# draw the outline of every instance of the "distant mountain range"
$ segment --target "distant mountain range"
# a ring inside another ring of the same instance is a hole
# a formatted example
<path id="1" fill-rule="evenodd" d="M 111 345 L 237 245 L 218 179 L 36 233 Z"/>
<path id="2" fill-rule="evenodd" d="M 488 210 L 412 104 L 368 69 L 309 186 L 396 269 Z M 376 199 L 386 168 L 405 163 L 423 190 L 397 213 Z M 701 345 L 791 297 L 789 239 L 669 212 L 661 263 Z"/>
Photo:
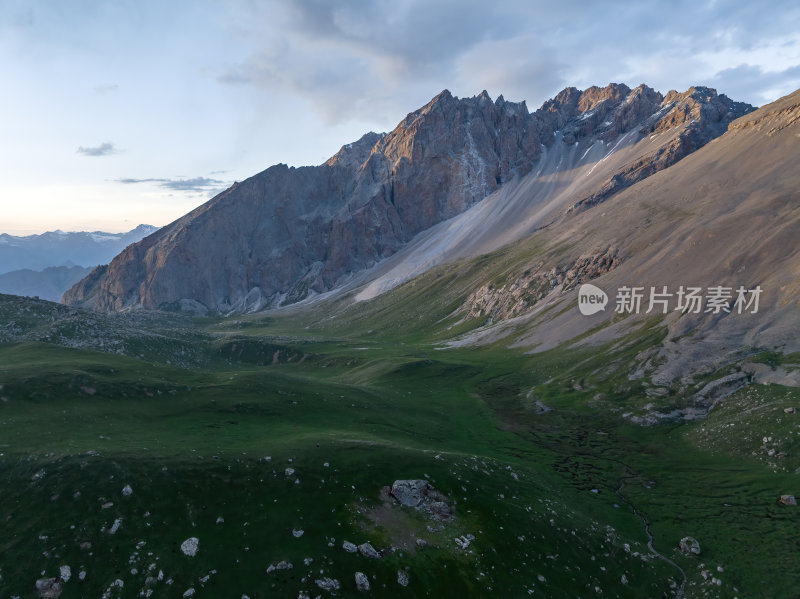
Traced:
<path id="1" fill-rule="evenodd" d="M 143 224 L 126 233 L 88 232 L 65 232 L 58 230 L 37 235 L 19 236 L 0 234 L 0 293 L 34 296 L 58 302 L 64 292 L 88 274 L 97 265 L 107 263 L 127 246 L 138 241 L 156 231 L 157 227 Z"/>
<path id="2" fill-rule="evenodd" d="M 22 269 L 0 274 L 0 293 L 34 297 L 56 302 L 60 300 L 64 292 L 91 272 L 92 267 L 70 266 L 59 266 L 55 267 L 49 267 L 39 271 L 28 269 Z"/>
<path id="3" fill-rule="evenodd" d="M 753 106 L 733 101 L 710 88 L 697 87 L 664 95 L 644 85 L 632 89 L 618 83 L 602 88 L 566 89 L 531 114 L 524 102 L 493 101 L 486 92 L 472 98 L 458 99 L 446 90 L 409 115 L 389 134 L 369 133 L 342 149 L 321 166 L 293 168 L 278 164 L 234 186 L 146 239 L 127 248 L 107 266 L 100 267 L 68 292 L 65 301 L 107 312 L 132 307 L 159 308 L 170 306 L 221 313 L 250 311 L 294 303 L 315 295 L 379 277 L 364 297 L 372 296 L 418 274 L 445 258 L 494 248 L 527 235 L 569 210 L 575 212 L 588 209 L 627 187 L 668 167 L 725 132 L 730 122 L 753 110 Z M 398 270 L 385 272 L 395 255 L 417 236 L 425 237 L 428 248 Z M 473 222 L 459 221 L 460 216 L 487 197 L 498 211 L 507 203 L 504 222 L 486 213 Z M 433 231 L 435 226 L 452 221 L 461 225 Z"/>
<path id="4" fill-rule="evenodd" d="M 123 233 L 109 233 L 100 231 L 88 232 L 65 232 L 58 230 L 30 236 L 15 236 L 4 233 L 0 234 L 0 274 L 16 270 L 29 269 L 38 271 L 53 266 L 73 266 L 92 267 L 102 264 L 106 264 L 127 246 L 140 240 L 158 230 L 158 227 L 142 224 L 130 231 Z"/>

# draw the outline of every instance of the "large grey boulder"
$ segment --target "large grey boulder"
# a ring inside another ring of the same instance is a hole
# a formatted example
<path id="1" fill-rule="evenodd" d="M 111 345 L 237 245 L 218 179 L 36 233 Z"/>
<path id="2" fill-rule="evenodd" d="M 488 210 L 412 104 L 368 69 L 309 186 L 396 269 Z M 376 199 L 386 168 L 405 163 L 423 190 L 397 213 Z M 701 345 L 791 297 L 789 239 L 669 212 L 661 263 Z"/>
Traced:
<path id="1" fill-rule="evenodd" d="M 182 553 L 190 557 L 194 557 L 197 553 L 199 549 L 199 539 L 196 537 L 191 537 L 182 542 L 180 548 Z"/>
<path id="2" fill-rule="evenodd" d="M 63 588 L 63 584 L 60 578 L 41 578 L 36 581 L 35 587 L 39 597 L 44 598 L 56 598 L 61 595 Z"/>
<path id="3" fill-rule="evenodd" d="M 370 591 L 370 586 L 369 581 L 367 577 L 364 573 L 360 572 L 355 572 L 355 578 L 356 586 L 359 591 Z"/>
<path id="4" fill-rule="evenodd" d="M 414 480 L 396 480 L 392 485 L 390 493 L 393 497 L 403 505 L 410 507 L 417 507 L 425 498 L 432 487 L 426 480 L 416 479 Z"/>
<path id="5" fill-rule="evenodd" d="M 365 557 L 374 559 L 378 559 L 382 556 L 378 552 L 368 541 L 358 546 L 359 553 Z"/>
<path id="6" fill-rule="evenodd" d="M 358 551 L 358 547 L 353 543 L 345 540 L 342 545 L 343 548 L 346 552 L 351 553 L 355 553 Z"/>

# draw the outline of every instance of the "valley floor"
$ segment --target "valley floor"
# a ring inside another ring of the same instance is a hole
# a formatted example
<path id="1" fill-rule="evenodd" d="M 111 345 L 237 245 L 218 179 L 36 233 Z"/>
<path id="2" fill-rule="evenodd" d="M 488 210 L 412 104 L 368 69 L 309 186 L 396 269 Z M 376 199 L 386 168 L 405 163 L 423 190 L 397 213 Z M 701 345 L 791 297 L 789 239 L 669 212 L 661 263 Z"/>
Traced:
<path id="1" fill-rule="evenodd" d="M 61 597 L 469 597 L 795 597 L 800 586 L 798 507 L 779 504 L 780 494 L 800 492 L 799 415 L 783 412 L 800 401 L 797 390 L 774 386 L 744 388 L 703 420 L 646 427 L 631 425 L 620 415 L 645 400 L 637 383 L 609 369 L 608 348 L 527 355 L 498 347 L 443 349 L 410 333 L 379 331 L 344 334 L 285 315 L 176 323 L 185 332 L 166 336 L 119 332 L 126 349 L 112 354 L 19 335 L 0 346 L 0 597 L 35 597 L 37 580 L 63 576 Z M 425 479 L 444 496 L 445 516 L 397 504 L 382 489 L 399 479 Z M 702 555 L 687 557 L 677 547 L 684 536 L 698 539 Z M 643 337 L 630 340 L 626 356 L 653 341 Z M 181 544 L 197 538 L 197 554 L 187 555 Z M 51 310 L 46 302 L 30 302 L 28 311 Z M 366 578 L 370 590 L 357 590 L 357 572 Z M 345 542 L 376 549 L 348 552 Z M 758 418 L 741 418 L 746 408 L 758 413 Z"/>

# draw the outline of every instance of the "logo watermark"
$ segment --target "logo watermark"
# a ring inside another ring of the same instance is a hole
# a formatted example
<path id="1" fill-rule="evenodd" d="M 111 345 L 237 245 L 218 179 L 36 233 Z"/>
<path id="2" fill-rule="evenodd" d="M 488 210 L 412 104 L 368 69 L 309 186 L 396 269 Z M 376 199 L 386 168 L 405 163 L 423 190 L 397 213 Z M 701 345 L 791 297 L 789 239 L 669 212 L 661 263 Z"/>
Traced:
<path id="1" fill-rule="evenodd" d="M 617 289 L 614 312 L 618 314 L 660 313 L 665 315 L 671 311 L 679 311 L 686 314 L 735 314 L 758 314 L 760 297 L 763 290 L 759 285 L 752 289 L 741 286 L 737 288 L 719 285 L 704 288 L 681 285 L 674 293 L 666 286 L 648 288 L 623 286 Z M 592 284 L 584 284 L 579 288 L 578 305 L 581 314 L 589 316 L 604 310 L 609 300 L 605 292 Z"/>
<path id="2" fill-rule="evenodd" d="M 604 310 L 608 302 L 608 296 L 603 290 L 591 284 L 582 284 L 579 290 L 579 310 L 584 316 L 589 316 Z"/>

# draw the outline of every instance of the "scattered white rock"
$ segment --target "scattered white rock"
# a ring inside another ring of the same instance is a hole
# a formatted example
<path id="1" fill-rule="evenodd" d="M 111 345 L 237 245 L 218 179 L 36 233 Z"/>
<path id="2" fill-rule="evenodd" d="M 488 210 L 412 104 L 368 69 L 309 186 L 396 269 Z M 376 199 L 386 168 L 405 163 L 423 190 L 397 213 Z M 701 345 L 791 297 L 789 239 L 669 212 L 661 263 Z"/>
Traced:
<path id="1" fill-rule="evenodd" d="M 123 496 L 127 497 L 132 495 L 133 491 L 132 487 L 128 484 L 127 484 L 123 487 L 122 492 Z"/>
<path id="2" fill-rule="evenodd" d="M 70 566 L 66 565 L 62 565 L 59 569 L 59 573 L 60 579 L 64 582 L 68 582 L 71 577 L 71 570 Z"/>
<path id="3" fill-rule="evenodd" d="M 194 557 L 197 553 L 199 549 L 199 539 L 196 537 L 192 537 L 187 539 L 182 543 L 180 547 L 182 552 L 187 556 Z"/>
<path id="4" fill-rule="evenodd" d="M 790 494 L 785 494 L 780 496 L 780 503 L 784 505 L 791 506 L 796 506 L 797 504 L 796 498 Z"/>
<path id="5" fill-rule="evenodd" d="M 282 560 L 274 564 L 270 564 L 265 572 L 270 573 L 277 570 L 288 570 L 293 568 L 293 564 L 284 560 Z"/>
<path id="6" fill-rule="evenodd" d="M 116 518 L 114 522 L 109 530 L 109 534 L 113 535 L 118 531 L 121 526 L 122 522 L 122 518 Z"/>
<path id="7" fill-rule="evenodd" d="M 295 538 L 299 538 L 303 536 L 304 532 L 304 530 L 302 529 L 294 529 L 292 530 L 292 534 Z"/>
<path id="8" fill-rule="evenodd" d="M 471 542 L 475 540 L 475 536 L 471 534 L 467 534 L 460 537 L 456 537 L 454 540 L 457 545 L 463 550 L 466 550 L 471 544 Z"/>
<path id="9" fill-rule="evenodd" d="M 224 518 L 220 516 L 221 517 L 217 517 L 216 522 L 216 524 L 221 524 L 225 522 Z"/>
<path id="10" fill-rule="evenodd" d="M 81 581 L 85 580 L 87 573 L 85 570 L 81 570 L 78 574 L 78 580 Z"/>
<path id="11" fill-rule="evenodd" d="M 286 468 L 284 473 L 286 477 L 290 477 L 295 474 L 295 469 L 290 467 Z"/>
<path id="12" fill-rule="evenodd" d="M 338 580 L 326 577 L 319 579 L 315 580 L 315 584 L 321 589 L 330 592 L 336 591 L 340 589 L 340 584 Z"/>
<path id="13" fill-rule="evenodd" d="M 195 592 L 196 592 L 194 588 L 189 588 L 182 595 L 184 599 L 195 596 Z"/>
<path id="14" fill-rule="evenodd" d="M 397 583 L 403 587 L 407 587 L 410 581 L 409 576 L 407 572 L 403 570 L 397 570 Z"/>

